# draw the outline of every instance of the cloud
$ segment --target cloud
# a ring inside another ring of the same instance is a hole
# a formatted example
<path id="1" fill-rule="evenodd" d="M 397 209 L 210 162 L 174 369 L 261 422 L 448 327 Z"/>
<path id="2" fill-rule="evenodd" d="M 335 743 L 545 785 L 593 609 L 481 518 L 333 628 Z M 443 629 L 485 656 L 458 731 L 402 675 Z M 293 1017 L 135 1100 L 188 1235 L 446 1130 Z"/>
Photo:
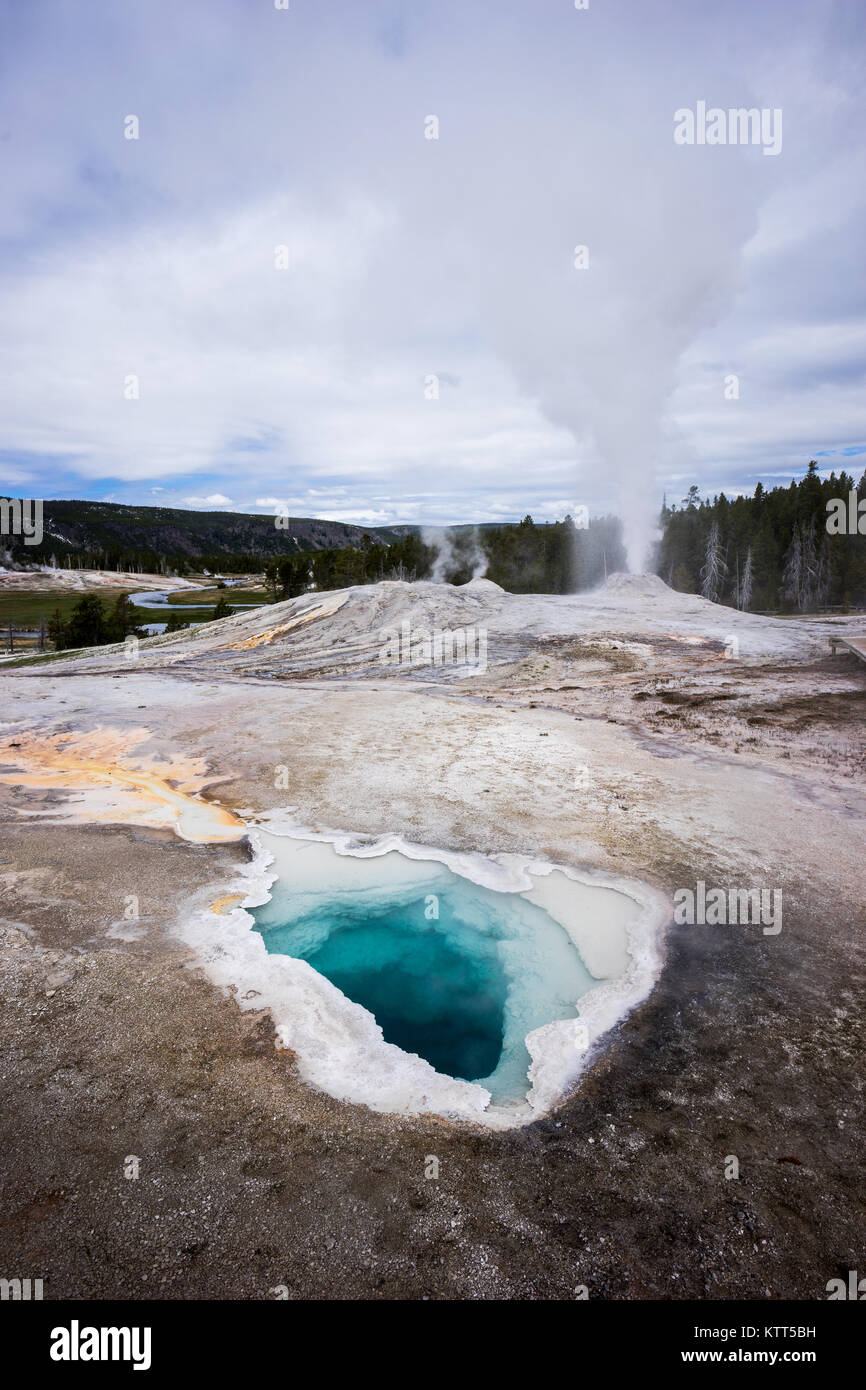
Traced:
<path id="1" fill-rule="evenodd" d="M 494 25 L 481 9 L 447 0 L 396 19 L 391 4 L 276 9 L 228 0 L 152 1 L 147 7 L 53 2 L 17 12 L 6 33 L 0 118 L 6 169 L 0 216 L 0 441 L 9 485 L 141 501 L 158 484 L 163 505 L 265 507 L 350 520 L 449 522 L 557 516 L 565 498 L 626 515 L 636 547 L 671 480 L 690 475 L 705 489 L 799 468 L 818 450 L 845 450 L 861 439 L 866 293 L 861 258 L 864 188 L 861 35 L 833 4 L 771 1 L 726 23 L 703 6 L 604 7 L 581 13 L 559 3 L 501 0 Z M 786 140 L 776 160 L 744 148 L 675 147 L 673 112 L 703 97 L 722 106 L 782 106 Z M 737 401 L 725 400 L 722 381 L 733 372 L 741 381 Z M 140 140 L 123 139 L 127 114 L 140 118 Z M 589 268 L 574 269 L 575 245 L 589 246 Z M 439 140 L 424 139 L 427 114 L 439 116 Z M 429 376 L 439 376 L 439 398 L 424 393 Z"/>

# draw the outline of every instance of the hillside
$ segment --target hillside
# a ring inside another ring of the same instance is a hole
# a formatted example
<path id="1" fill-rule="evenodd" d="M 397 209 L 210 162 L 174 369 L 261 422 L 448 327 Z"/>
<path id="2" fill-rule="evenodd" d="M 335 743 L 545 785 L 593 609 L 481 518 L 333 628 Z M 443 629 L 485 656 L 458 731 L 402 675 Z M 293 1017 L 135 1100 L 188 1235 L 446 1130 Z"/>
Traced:
<path id="1" fill-rule="evenodd" d="M 3 537 L 13 564 L 45 564 L 53 554 L 62 565 L 68 556 L 76 565 L 80 560 L 89 567 L 112 569 L 121 564 L 122 568 L 161 572 L 168 566 L 179 572 L 186 568 L 221 568 L 239 572 L 263 567 L 264 561 L 285 555 L 360 544 L 365 536 L 388 544 L 415 531 L 411 526 L 369 528 L 313 518 L 286 518 L 286 526 L 276 527 L 275 517 L 73 500 L 46 500 L 43 505 L 44 538 L 41 545 L 25 545 L 20 537 Z"/>

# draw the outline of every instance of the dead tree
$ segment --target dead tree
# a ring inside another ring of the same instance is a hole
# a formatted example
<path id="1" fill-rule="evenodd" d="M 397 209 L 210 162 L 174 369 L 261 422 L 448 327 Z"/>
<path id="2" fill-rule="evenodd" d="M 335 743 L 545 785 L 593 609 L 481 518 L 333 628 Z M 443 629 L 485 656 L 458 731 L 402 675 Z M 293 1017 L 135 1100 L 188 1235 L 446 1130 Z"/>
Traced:
<path id="1" fill-rule="evenodd" d="M 748 609 L 751 601 L 753 589 L 752 562 L 752 556 L 751 547 L 749 547 L 744 568 L 740 589 L 740 606 L 743 610 Z"/>
<path id="2" fill-rule="evenodd" d="M 704 565 L 701 570 L 702 585 L 701 590 L 702 596 L 712 602 L 718 601 L 727 571 L 727 565 L 722 550 L 718 524 L 715 520 L 711 524 L 708 536 Z"/>

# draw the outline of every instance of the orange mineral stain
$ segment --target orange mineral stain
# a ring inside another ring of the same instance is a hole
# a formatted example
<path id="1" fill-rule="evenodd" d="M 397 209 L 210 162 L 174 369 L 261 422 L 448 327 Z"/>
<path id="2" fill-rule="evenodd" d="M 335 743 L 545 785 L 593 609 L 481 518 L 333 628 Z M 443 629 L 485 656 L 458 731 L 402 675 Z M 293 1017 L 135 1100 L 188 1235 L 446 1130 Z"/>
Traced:
<path id="1" fill-rule="evenodd" d="M 179 756 L 165 761 L 135 755 L 133 749 L 153 736 L 146 727 L 125 731 L 101 727 L 93 731 L 50 734 L 22 733 L 0 741 L 0 764 L 16 770 L 0 772 L 0 782 L 24 787 L 61 789 L 74 793 L 61 812 L 62 818 L 94 823 L 121 823 L 173 828 L 181 838 L 199 843 L 239 841 L 246 833 L 246 825 L 232 813 L 202 798 L 201 791 L 217 779 L 207 774 L 205 759 Z M 48 819 L 55 811 L 34 813 Z"/>
<path id="2" fill-rule="evenodd" d="M 332 616 L 346 601 L 348 596 L 344 595 L 337 600 L 319 604 L 294 617 L 288 622 L 239 642 L 228 644 L 232 650 L 251 650 L 263 645 L 269 645 L 275 638 L 309 623 L 321 617 Z"/>
<path id="3" fill-rule="evenodd" d="M 242 902 L 244 898 L 244 894 L 230 894 L 218 898 L 211 906 L 211 912 L 217 915 L 222 915 L 228 905 L 233 905 Z"/>

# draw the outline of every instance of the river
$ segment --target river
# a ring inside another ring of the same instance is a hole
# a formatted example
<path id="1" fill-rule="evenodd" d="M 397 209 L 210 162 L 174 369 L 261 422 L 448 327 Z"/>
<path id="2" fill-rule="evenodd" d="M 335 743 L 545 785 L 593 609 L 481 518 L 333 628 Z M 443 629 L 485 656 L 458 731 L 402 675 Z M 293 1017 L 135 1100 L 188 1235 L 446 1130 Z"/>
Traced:
<path id="1" fill-rule="evenodd" d="M 220 596 L 225 597 L 230 606 L 234 609 L 256 608 L 263 605 L 254 603 L 234 604 L 230 601 L 230 588 L 219 590 L 215 587 L 203 587 L 200 592 L 216 595 L 211 602 L 198 604 L 185 603 L 173 604 L 168 601 L 171 593 L 178 590 L 156 591 L 152 590 L 136 591 L 129 595 L 131 605 L 141 608 L 157 608 L 177 612 L 196 613 L 213 609 Z M 167 624 L 158 622 L 141 623 L 141 628 L 147 631 L 148 635 L 157 635 L 163 633 Z M 208 620 L 200 618 L 200 623 Z M 192 622 L 190 626 L 198 625 Z"/>

